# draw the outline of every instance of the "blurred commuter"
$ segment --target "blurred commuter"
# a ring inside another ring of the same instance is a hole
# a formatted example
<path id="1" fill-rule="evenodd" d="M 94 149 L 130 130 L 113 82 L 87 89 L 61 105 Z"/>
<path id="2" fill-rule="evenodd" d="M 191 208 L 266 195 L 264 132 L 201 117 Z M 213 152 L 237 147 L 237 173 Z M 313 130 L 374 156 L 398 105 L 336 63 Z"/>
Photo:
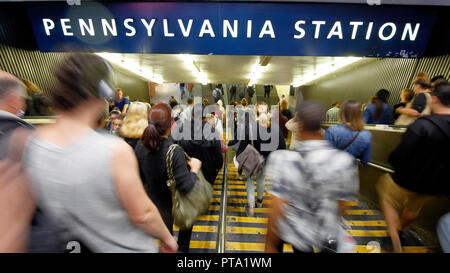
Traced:
<path id="1" fill-rule="evenodd" d="M 203 99 L 202 104 L 205 106 L 209 105 L 209 100 L 207 99 Z"/>
<path id="2" fill-rule="evenodd" d="M 430 80 L 429 82 L 424 73 L 419 73 L 414 82 L 414 91 L 416 95 L 413 101 L 411 107 L 401 107 L 397 108 L 396 112 L 401 115 L 399 118 L 400 121 L 397 122 L 398 125 L 409 125 L 413 123 L 418 117 L 431 114 L 432 106 L 432 99 L 430 94 L 432 86 Z"/>
<path id="3" fill-rule="evenodd" d="M 294 150 L 298 147 L 300 140 L 298 124 L 297 120 L 297 112 L 296 115 L 285 124 L 286 129 L 292 132 L 291 135 L 290 143 L 289 148 L 290 150 Z"/>
<path id="4" fill-rule="evenodd" d="M 280 106 L 280 111 L 282 115 L 283 115 L 289 120 L 293 117 L 291 112 L 288 108 L 288 103 L 286 99 L 282 100 L 281 99 Z"/>
<path id="5" fill-rule="evenodd" d="M 74 54 L 67 58 L 56 72 L 57 84 L 50 94 L 51 103 L 58 117 L 54 124 L 41 125 L 28 143 L 25 158 L 25 165 L 38 204 L 44 212 L 52 216 L 62 230 L 61 237 L 79 240 L 94 252 L 158 252 L 157 238 L 161 239 L 161 250 L 173 252 L 177 249 L 176 242 L 163 222 L 157 208 L 147 195 L 140 179 L 137 161 L 131 147 L 122 140 L 113 136 L 96 133 L 93 129 L 104 108 L 104 98 L 115 93 L 110 84 L 113 71 L 109 64 L 98 56 L 90 54 Z"/>
<path id="6" fill-rule="evenodd" d="M 193 92 L 194 84 L 193 83 L 189 83 L 187 84 L 188 98 L 193 98 L 194 96 L 193 97 Z"/>
<path id="7" fill-rule="evenodd" d="M 336 237 L 339 230 L 340 216 L 338 212 L 345 210 L 345 201 L 355 201 L 359 187 L 358 169 L 354 163 L 354 158 L 347 153 L 334 148 L 324 139 L 320 131 L 324 113 L 320 105 L 313 102 L 303 102 L 299 108 L 298 121 L 301 141 L 296 151 L 278 151 L 271 153 L 266 163 L 266 174 L 272 181 L 271 197 L 272 201 L 272 209 L 268 219 L 268 227 L 266 241 L 265 252 L 282 252 L 284 242 L 293 245 L 294 253 L 301 252 L 313 252 L 313 244 L 320 253 L 323 248 L 329 236 Z"/>
<path id="8" fill-rule="evenodd" d="M 440 244 L 442 249 L 444 253 L 450 253 L 450 213 L 446 213 L 445 215 L 441 217 L 438 223 L 437 228 L 437 233 Z"/>
<path id="9" fill-rule="evenodd" d="M 361 103 L 356 101 L 348 100 L 342 104 L 339 114 L 339 117 L 341 124 L 329 127 L 325 133 L 325 139 L 330 141 L 331 145 L 340 150 L 344 150 L 352 155 L 357 159 L 359 159 L 364 166 L 369 163 L 371 158 L 371 142 L 372 140 L 370 131 L 364 130 L 364 122 L 361 111 Z"/>
<path id="10" fill-rule="evenodd" d="M 126 114 L 130 103 L 129 99 L 123 96 L 123 92 L 122 89 L 118 88 L 116 93 L 116 97 L 114 101 L 114 106 L 117 107 L 122 114 Z"/>
<path id="11" fill-rule="evenodd" d="M 192 119 L 187 121 L 191 125 L 184 128 L 191 128 L 190 136 L 186 139 L 183 138 L 177 142 L 189 156 L 194 158 L 198 158 L 202 163 L 201 169 L 205 178 L 209 183 L 213 184 L 219 171 L 222 167 L 223 163 L 221 148 L 221 143 L 215 126 L 207 122 L 206 117 L 203 117 L 205 108 L 200 104 L 194 105 Z M 203 132 L 198 140 L 195 137 L 195 132 Z M 194 122 L 195 118 L 202 121 L 200 122 Z"/>
<path id="12" fill-rule="evenodd" d="M 175 96 L 171 96 L 169 100 L 169 105 L 172 109 L 176 108 L 174 107 L 178 105 L 178 104 L 177 100 L 173 97 Z"/>
<path id="13" fill-rule="evenodd" d="M 112 122 L 110 132 L 113 135 L 119 136 L 120 134 L 120 130 L 123 123 L 124 118 L 125 120 L 125 115 L 123 114 L 119 114 Z"/>
<path id="14" fill-rule="evenodd" d="M 114 110 L 109 113 L 109 122 L 107 124 L 106 128 L 107 130 L 111 130 L 111 126 L 113 122 L 120 114 L 120 112 L 115 110 Z"/>
<path id="15" fill-rule="evenodd" d="M 185 95 L 185 83 L 179 83 L 180 94 L 181 100 L 183 100 Z"/>
<path id="16" fill-rule="evenodd" d="M 414 97 L 414 93 L 412 90 L 408 89 L 403 89 L 400 94 L 401 102 L 393 107 L 393 119 L 395 122 L 396 125 L 397 123 L 397 119 L 398 119 L 400 115 L 397 111 L 397 109 L 405 107 L 408 108 L 410 108 L 412 104 L 412 101 Z"/>
<path id="17" fill-rule="evenodd" d="M 264 85 L 264 98 L 267 98 L 265 97 L 269 98 L 270 96 L 270 94 L 272 87 L 271 85 Z"/>
<path id="18" fill-rule="evenodd" d="M 217 85 L 215 89 L 213 90 L 212 95 L 214 99 L 214 103 L 218 103 L 216 102 L 222 98 L 222 95 L 221 90 L 218 85 Z"/>
<path id="19" fill-rule="evenodd" d="M 235 101 L 236 99 L 237 86 L 236 84 L 232 84 L 231 86 L 230 84 L 229 93 L 229 100 L 231 101 Z"/>
<path id="20" fill-rule="evenodd" d="M 332 109 L 331 107 L 326 113 L 326 116 L 325 121 L 331 123 L 338 123 L 338 116 L 340 105 L 338 102 L 334 102 L 332 105 Z"/>
<path id="21" fill-rule="evenodd" d="M 239 85 L 238 88 L 238 95 L 240 100 L 243 101 L 241 100 L 245 98 L 245 96 L 246 86 L 244 85 Z"/>
<path id="22" fill-rule="evenodd" d="M 250 115 L 245 115 L 245 119 L 242 123 L 242 126 L 238 126 L 238 130 L 243 130 L 243 132 L 238 132 L 238 135 L 243 134 L 243 139 L 240 140 L 239 148 L 236 154 L 237 158 L 247 147 L 247 145 L 252 145 L 264 158 L 265 161 L 270 153 L 276 150 L 282 149 L 286 149 L 286 144 L 279 126 L 275 123 L 270 123 L 265 113 L 260 113 L 256 126 L 254 124 L 255 118 L 253 113 L 247 113 Z M 263 173 L 263 168 L 254 174 L 257 186 L 257 199 L 255 203 L 254 181 L 253 176 L 248 176 L 246 182 L 248 205 L 246 208 L 247 215 L 251 217 L 254 215 L 254 210 L 255 206 L 261 209 L 263 202 L 263 196 L 265 184 L 265 177 Z"/>
<path id="23" fill-rule="evenodd" d="M 441 195 L 450 195 L 450 186 L 448 179 L 447 171 L 450 164 L 450 84 L 442 83 L 435 87 L 431 94 L 433 114 L 419 118 L 412 124 L 408 128 L 404 134 L 400 143 L 392 152 L 389 157 L 389 161 L 395 172 L 391 174 L 384 174 L 377 183 L 377 190 L 379 195 L 380 205 L 387 223 L 388 231 L 392 241 L 394 251 L 401 252 L 401 239 L 404 228 L 418 216 L 422 207 L 432 196 Z"/>
<path id="24" fill-rule="evenodd" d="M 18 128 L 33 129 L 34 127 L 21 119 L 21 118 L 17 116 L 26 111 L 25 99 L 27 95 L 24 85 L 14 76 L 6 72 L 0 71 L 0 143 L 0 159 L 4 159 L 8 148 L 11 135 L 14 130 Z"/>
<path id="25" fill-rule="evenodd" d="M 20 167 L 21 163 L 21 154 L 26 142 L 26 136 L 30 134 L 33 126 L 24 121 L 16 115 L 25 111 L 25 105 L 26 89 L 19 79 L 12 75 L 0 70 L 0 181 L 0 253 L 9 252 L 22 252 L 26 251 L 29 228 L 34 209 L 34 204 L 27 179 Z M 24 141 L 19 141 L 20 137 Z"/>
<path id="26" fill-rule="evenodd" d="M 248 101 L 250 105 L 252 103 L 252 99 L 255 93 L 255 90 L 253 86 L 247 86 L 247 89 L 246 89 L 248 96 L 249 100 Z"/>
<path id="27" fill-rule="evenodd" d="M 280 112 L 282 108 L 278 108 L 278 109 L 274 111 L 274 116 L 280 129 L 281 129 L 282 134 L 285 139 L 288 137 L 288 130 L 286 127 L 286 123 L 288 122 L 288 118 Z"/>
<path id="28" fill-rule="evenodd" d="M 148 114 L 147 107 L 144 103 L 140 102 L 132 102 L 130 105 L 129 110 L 126 117 L 124 118 L 122 126 L 120 128 L 120 136 L 134 149 L 138 141 L 142 136 L 145 129 L 148 125 Z"/>
<path id="29" fill-rule="evenodd" d="M 363 113 L 364 119 L 367 124 L 392 124 L 392 107 L 387 103 L 390 93 L 384 89 L 380 89 L 376 94 L 373 103 L 369 103 L 366 107 Z"/>
<path id="30" fill-rule="evenodd" d="M 433 87 L 441 83 L 448 83 L 447 79 L 443 76 L 442 75 L 438 75 L 438 76 L 433 77 L 430 81 Z"/>
<path id="31" fill-rule="evenodd" d="M 185 122 L 187 120 L 191 120 L 194 103 L 194 100 L 192 98 L 188 98 L 187 101 L 187 105 L 185 109 L 181 112 L 180 117 L 181 123 Z"/>
<path id="32" fill-rule="evenodd" d="M 141 139 L 136 146 L 135 151 L 138 160 L 140 173 L 147 193 L 157 207 L 167 228 L 172 233 L 173 229 L 172 202 L 172 194 L 166 183 L 168 179 L 168 175 L 166 167 L 166 156 L 169 148 L 173 143 L 168 139 L 171 133 L 170 127 L 174 121 L 172 117 L 170 107 L 166 104 L 158 104 L 150 109 L 148 116 L 148 126 L 145 130 Z M 180 147 L 175 147 L 173 157 L 173 174 L 175 179 L 176 187 L 181 193 L 188 193 L 193 187 L 196 182 L 197 174 L 201 168 L 202 162 L 195 158 L 191 158 L 190 161 L 186 161 L 183 149 Z M 180 230 L 178 237 L 179 250 L 183 252 L 188 252 L 191 233 L 192 229 L 186 231 Z"/>

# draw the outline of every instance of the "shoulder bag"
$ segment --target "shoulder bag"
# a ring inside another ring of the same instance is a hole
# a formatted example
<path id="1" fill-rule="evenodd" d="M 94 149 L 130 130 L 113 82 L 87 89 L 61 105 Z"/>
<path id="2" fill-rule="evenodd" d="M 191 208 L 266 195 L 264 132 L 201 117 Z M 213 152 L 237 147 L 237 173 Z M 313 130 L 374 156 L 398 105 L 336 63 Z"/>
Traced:
<path id="1" fill-rule="evenodd" d="M 263 168 L 264 162 L 264 157 L 255 149 L 253 144 L 253 140 L 251 140 L 251 144 L 248 144 L 243 152 L 236 157 L 236 159 L 239 164 L 239 170 L 240 170 L 244 169 L 249 177 L 256 173 Z"/>
<path id="2" fill-rule="evenodd" d="M 211 184 L 206 180 L 201 170 L 199 171 L 193 188 L 186 194 L 180 192 L 176 187 L 175 178 L 173 172 L 173 156 L 175 148 L 179 145 L 174 144 L 170 146 L 166 156 L 166 165 L 168 176 L 167 184 L 172 194 L 172 213 L 174 220 L 174 224 L 178 226 L 181 229 L 187 229 L 191 227 L 199 216 L 207 210 L 213 191 Z M 185 153 L 184 153 L 186 160 L 190 160 L 190 157 Z"/>

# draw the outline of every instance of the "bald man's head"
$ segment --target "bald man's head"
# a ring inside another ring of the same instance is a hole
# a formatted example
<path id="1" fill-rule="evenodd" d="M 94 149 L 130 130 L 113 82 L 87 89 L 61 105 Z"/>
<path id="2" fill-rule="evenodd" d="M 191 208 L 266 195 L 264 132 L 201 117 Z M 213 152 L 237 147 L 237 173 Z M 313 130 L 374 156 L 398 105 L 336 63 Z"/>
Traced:
<path id="1" fill-rule="evenodd" d="M 21 81 L 16 77 L 4 71 L 0 71 L 0 110 L 6 111 L 11 113 L 15 115 L 21 111 L 19 110 L 25 111 L 25 106 L 24 97 L 26 97 L 26 91 L 25 87 Z"/>

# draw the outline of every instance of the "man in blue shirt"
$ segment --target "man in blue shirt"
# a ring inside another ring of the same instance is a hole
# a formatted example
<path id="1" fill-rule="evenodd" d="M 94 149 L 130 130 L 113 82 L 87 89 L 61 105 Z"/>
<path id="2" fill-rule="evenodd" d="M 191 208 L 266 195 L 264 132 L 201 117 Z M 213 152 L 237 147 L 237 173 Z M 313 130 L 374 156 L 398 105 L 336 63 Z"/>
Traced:
<path id="1" fill-rule="evenodd" d="M 123 91 L 119 88 L 118 87 L 116 94 L 116 98 L 114 101 L 114 106 L 118 108 L 122 114 L 126 114 L 128 109 L 129 103 L 130 103 L 128 99 L 124 97 L 123 96 Z"/>

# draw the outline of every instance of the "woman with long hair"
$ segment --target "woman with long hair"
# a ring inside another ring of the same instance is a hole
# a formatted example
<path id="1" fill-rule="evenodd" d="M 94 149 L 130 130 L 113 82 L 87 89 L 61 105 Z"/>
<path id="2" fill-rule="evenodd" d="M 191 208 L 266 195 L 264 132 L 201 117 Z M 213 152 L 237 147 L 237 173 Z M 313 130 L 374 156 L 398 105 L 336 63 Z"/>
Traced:
<path id="1" fill-rule="evenodd" d="M 366 124 L 392 124 L 392 107 L 387 103 L 390 93 L 384 89 L 380 89 L 376 94 L 373 103 L 369 103 L 366 107 L 363 113 Z"/>
<path id="2" fill-rule="evenodd" d="M 361 111 L 361 103 L 353 100 L 346 100 L 341 106 L 339 113 L 339 117 L 341 124 L 334 126 L 328 128 L 325 133 L 325 139 L 329 140 L 332 145 L 337 148 L 348 152 L 353 155 L 356 159 L 360 159 L 362 164 L 366 164 L 370 161 L 371 155 L 371 133 L 364 129 L 364 122 Z"/>
<path id="3" fill-rule="evenodd" d="M 123 121 L 123 123 L 120 129 L 120 136 L 123 137 L 126 142 L 134 149 L 138 141 L 142 136 L 144 131 L 148 125 L 148 116 L 147 118 L 148 112 L 147 107 L 144 103 L 140 102 L 131 102 L 130 106 L 127 114 Z"/>
<path id="4" fill-rule="evenodd" d="M 137 157 L 142 180 L 149 196 L 158 208 L 163 220 L 170 232 L 173 231 L 172 201 L 171 192 L 166 183 L 168 179 L 168 175 L 166 167 L 166 156 L 170 146 L 173 144 L 169 139 L 171 132 L 171 127 L 174 122 L 171 108 L 166 104 L 161 103 L 151 108 L 148 114 L 148 125 L 144 131 L 140 141 L 136 145 L 135 152 Z M 196 157 L 186 161 L 183 149 L 179 146 L 174 149 L 172 164 L 173 174 L 175 179 L 176 187 L 181 193 L 188 193 L 193 187 L 197 178 L 197 175 L 201 167 L 201 163 Z M 179 250 L 182 252 L 188 252 L 190 239 L 192 228 L 189 230 L 180 230 L 178 237 Z"/>

